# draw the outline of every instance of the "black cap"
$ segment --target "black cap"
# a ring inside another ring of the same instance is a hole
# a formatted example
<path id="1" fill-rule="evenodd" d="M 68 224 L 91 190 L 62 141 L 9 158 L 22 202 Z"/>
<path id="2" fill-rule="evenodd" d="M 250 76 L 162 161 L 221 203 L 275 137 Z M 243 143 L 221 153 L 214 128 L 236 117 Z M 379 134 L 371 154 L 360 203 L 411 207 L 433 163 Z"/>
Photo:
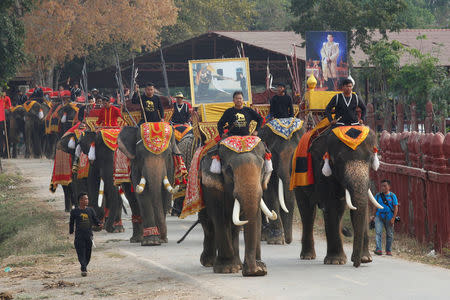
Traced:
<path id="1" fill-rule="evenodd" d="M 281 86 L 285 88 L 287 86 L 283 83 L 280 82 L 278 83 L 274 86 L 278 86 L 276 87 Z"/>

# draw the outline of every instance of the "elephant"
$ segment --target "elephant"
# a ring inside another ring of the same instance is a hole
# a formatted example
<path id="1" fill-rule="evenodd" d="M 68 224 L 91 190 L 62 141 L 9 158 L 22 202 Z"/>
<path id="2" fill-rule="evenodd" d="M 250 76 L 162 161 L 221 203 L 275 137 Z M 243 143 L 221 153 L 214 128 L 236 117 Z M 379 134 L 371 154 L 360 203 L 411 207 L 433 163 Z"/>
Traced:
<path id="1" fill-rule="evenodd" d="M 52 159 L 54 156 L 58 140 L 62 137 L 64 133 L 72 127 L 77 122 L 76 118 L 78 110 L 72 105 L 69 103 L 64 104 L 54 102 L 54 109 L 51 109 L 48 114 L 51 114 L 51 116 L 47 115 L 45 119 L 46 125 L 46 133 L 44 137 L 44 154 L 48 159 Z M 56 124 L 57 129 L 52 129 L 54 128 Z"/>
<path id="2" fill-rule="evenodd" d="M 241 268 L 243 276 L 263 276 L 267 274 L 266 264 L 261 260 L 261 210 L 271 219 L 275 219 L 277 215 L 274 211 L 270 212 L 262 199 L 264 189 L 266 189 L 272 171 L 265 162 L 266 150 L 263 143 L 259 142 L 251 151 L 239 153 L 221 145 L 217 149 L 220 159 L 220 172 L 212 173 L 212 163 L 216 151 L 209 151 L 201 161 L 199 175 L 201 182 L 201 189 L 205 206 L 199 213 L 199 219 L 204 232 L 203 251 L 200 258 L 201 265 L 208 267 L 212 266 L 215 273 L 237 273 Z M 244 262 L 242 265 L 239 254 L 239 233 L 244 224 L 245 256 Z M 246 218 L 241 222 L 240 217 Z"/>
<path id="3" fill-rule="evenodd" d="M 273 167 L 273 171 L 267 188 L 264 192 L 263 198 L 269 208 L 273 210 L 281 217 L 273 222 L 269 220 L 269 224 L 263 230 L 263 239 L 265 238 L 268 244 L 284 244 L 285 241 L 289 245 L 292 241 L 292 225 L 295 200 L 295 193 L 289 189 L 291 173 L 292 157 L 295 151 L 296 147 L 305 131 L 300 120 L 294 119 L 291 125 L 294 131 L 287 135 L 277 132 L 277 134 L 267 125 L 260 130 L 258 135 L 265 143 L 272 154 Z M 280 203 L 282 209 L 280 211 Z"/>
<path id="4" fill-rule="evenodd" d="M 12 110 L 8 114 L 8 136 L 11 152 L 12 158 L 16 158 L 19 152 L 19 145 L 21 137 L 20 138 L 21 134 L 25 140 L 25 121 L 24 119 L 26 111 L 22 106 L 18 106 Z"/>
<path id="5" fill-rule="evenodd" d="M 124 230 L 122 225 L 120 225 L 121 219 L 122 201 L 117 187 L 114 183 L 113 173 L 114 171 L 114 151 L 109 148 L 104 142 L 100 132 L 90 131 L 85 131 L 79 140 L 79 144 L 82 152 L 89 155 L 90 165 L 88 178 L 87 191 L 90 203 L 88 205 L 93 207 L 100 218 L 105 217 L 105 230 L 108 232 L 120 232 Z M 98 206 L 98 202 L 101 179 L 103 183 L 104 189 L 105 206 L 110 213 L 106 217 L 103 210 Z"/>
<path id="6" fill-rule="evenodd" d="M 25 117 L 25 144 L 26 148 L 25 153 L 25 158 L 29 158 L 32 153 L 35 158 L 40 158 L 42 154 L 42 140 L 44 133 L 44 126 L 43 119 L 50 109 L 50 107 L 45 103 L 40 103 L 36 101 L 29 100 L 22 105 L 26 108 Z"/>
<path id="7" fill-rule="evenodd" d="M 375 170 L 378 159 L 374 150 L 376 146 L 376 135 L 371 129 L 364 141 L 354 150 L 342 142 L 331 130 L 327 130 L 313 141 L 310 147 L 314 177 L 314 184 L 304 187 L 295 187 L 295 194 L 302 221 L 302 246 L 300 258 L 308 260 L 316 257 L 314 246 L 313 229 L 317 203 L 323 211 L 327 243 L 327 253 L 324 260 L 324 264 L 346 264 L 347 258 L 343 249 L 341 236 L 342 218 L 346 205 L 351 208 L 350 214 L 354 233 L 352 260 L 354 266 L 358 267 L 362 263 L 370 263 L 372 259 L 368 247 L 368 201 L 376 202 L 369 189 L 369 168 L 372 164 Z M 328 152 L 329 157 L 323 156 Z"/>
<path id="8" fill-rule="evenodd" d="M 126 126 L 121 131 L 118 138 L 119 149 L 130 159 L 131 169 L 131 181 L 135 189 L 142 219 L 143 233 L 143 237 L 141 243 L 142 246 L 155 246 L 168 242 L 166 220 L 166 215 L 169 209 L 172 196 L 177 190 L 169 183 L 174 181 L 174 155 L 181 155 L 176 144 L 175 138 L 173 134 L 170 136 L 166 135 L 164 140 L 166 147 L 154 152 L 147 150 L 142 137 L 140 128 L 136 127 Z M 140 126 L 148 126 L 144 124 L 157 124 L 169 132 L 170 124 L 161 122 L 159 123 L 145 123 Z"/>

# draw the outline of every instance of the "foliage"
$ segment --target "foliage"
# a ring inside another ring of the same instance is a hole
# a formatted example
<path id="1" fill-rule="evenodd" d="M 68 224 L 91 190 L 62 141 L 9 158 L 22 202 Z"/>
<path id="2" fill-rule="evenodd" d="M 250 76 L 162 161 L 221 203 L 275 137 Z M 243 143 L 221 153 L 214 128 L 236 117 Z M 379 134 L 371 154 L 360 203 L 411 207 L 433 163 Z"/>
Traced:
<path id="1" fill-rule="evenodd" d="M 399 14 L 399 21 L 405 24 L 405 28 L 425 28 L 430 27 L 435 25 L 436 19 L 429 8 L 428 8 L 425 0 L 405 0 L 407 4 L 407 8 L 403 12 Z"/>
<path id="2" fill-rule="evenodd" d="M 299 33 L 305 38 L 306 31 L 316 30 L 323 31 L 327 30 L 346 31 L 348 36 L 349 49 L 359 46 L 363 48 L 367 47 L 372 39 L 372 35 L 377 29 L 385 38 L 387 30 L 396 31 L 404 27 L 404 23 L 400 21 L 398 15 L 407 8 L 405 0 L 380 0 L 376 1 L 356 0 L 319 0 L 315 1 L 307 0 L 291 0 L 291 9 L 296 19 L 291 25 L 294 30 Z"/>
<path id="3" fill-rule="evenodd" d="M 254 0 L 255 4 L 255 9 L 256 15 L 254 19 L 254 23 L 250 27 L 251 30 L 268 30 L 273 31 L 280 30 L 284 30 L 288 28 L 293 19 L 292 13 L 290 9 L 290 0 Z"/>
<path id="4" fill-rule="evenodd" d="M 44 72 L 51 72 L 55 65 L 63 63 L 67 60 L 88 55 L 90 51 L 108 44 L 125 44 L 134 50 L 140 50 L 142 46 L 146 49 L 153 49 L 159 46 L 158 36 L 162 27 L 175 23 L 177 14 L 173 1 L 159 0 L 148 1 L 144 0 L 117 0 L 113 1 L 93 0 L 89 1 L 79 0 L 44 0 L 39 2 L 33 11 L 25 15 L 24 19 L 26 31 L 26 37 L 25 44 L 27 52 L 32 55 L 42 78 Z"/>
<path id="5" fill-rule="evenodd" d="M 222 30 L 245 30 L 249 28 L 255 15 L 253 0 L 230 0 L 226 1 L 220 0 L 175 0 L 175 4 L 179 11 L 177 23 L 171 26 L 165 27 L 160 35 L 164 45 L 167 45 L 179 42 L 209 31 Z"/>
<path id="6" fill-rule="evenodd" d="M 0 3 L 0 85 L 4 86 L 9 80 L 15 76 L 18 68 L 25 60 L 25 56 L 23 49 L 24 37 L 25 33 L 23 24 L 19 17 L 20 17 L 23 11 L 28 10 L 31 4 L 32 0 L 23 0 L 19 1 L 9 0 L 2 0 Z"/>

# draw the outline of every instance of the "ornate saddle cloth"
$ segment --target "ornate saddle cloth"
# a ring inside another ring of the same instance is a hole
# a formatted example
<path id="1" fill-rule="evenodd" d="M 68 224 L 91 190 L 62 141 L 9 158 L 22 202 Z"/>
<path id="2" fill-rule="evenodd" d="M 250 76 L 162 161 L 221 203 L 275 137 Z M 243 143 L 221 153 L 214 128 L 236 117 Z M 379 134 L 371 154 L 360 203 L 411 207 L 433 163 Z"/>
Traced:
<path id="1" fill-rule="evenodd" d="M 147 150 L 155 154 L 159 154 L 165 151 L 169 146 L 173 131 L 172 127 L 170 124 L 163 122 L 148 122 L 142 124 L 140 128 L 141 130 L 141 137 L 144 145 Z"/>
<path id="2" fill-rule="evenodd" d="M 117 149 L 114 154 L 114 170 L 113 175 L 114 183 L 115 185 L 119 185 L 126 182 L 131 182 L 130 177 L 130 162 L 123 152 L 118 149 Z"/>
<path id="3" fill-rule="evenodd" d="M 90 165 L 88 157 L 88 155 L 82 152 L 81 153 L 79 159 L 79 163 L 77 175 L 77 179 L 81 179 L 88 178 Z"/>
<path id="4" fill-rule="evenodd" d="M 36 101 L 32 100 L 34 101 L 26 101 L 23 105 L 24 109 L 25 107 L 26 112 L 29 112 L 33 106 L 38 102 Z"/>
<path id="5" fill-rule="evenodd" d="M 173 126 L 175 138 L 177 141 L 177 142 L 181 141 L 181 139 L 189 133 L 191 133 L 193 128 L 190 125 L 186 124 L 177 124 Z"/>
<path id="6" fill-rule="evenodd" d="M 117 143 L 118 136 L 121 130 L 122 129 L 101 129 L 100 131 L 103 141 L 107 147 L 113 151 L 117 151 L 116 150 L 118 147 L 118 141 Z"/>
<path id="7" fill-rule="evenodd" d="M 367 138 L 370 128 L 366 126 L 354 125 L 356 126 L 340 126 L 333 129 L 332 132 L 345 144 L 349 147 L 354 150 Z"/>
<path id="8" fill-rule="evenodd" d="M 59 110 L 64 106 L 61 105 L 57 105 L 59 106 L 53 106 L 47 114 L 45 118 L 45 134 L 57 133 L 59 130 L 59 121 L 58 114 Z"/>
<path id="9" fill-rule="evenodd" d="M 56 190 L 57 184 L 66 186 L 72 182 L 72 158 L 70 154 L 58 149 L 57 149 L 55 154 L 53 171 L 52 176 L 51 182 L 51 186 L 53 186 L 53 190 Z"/>
<path id="10" fill-rule="evenodd" d="M 241 153 L 248 152 L 254 149 L 261 141 L 260 137 L 254 136 L 230 136 L 220 142 L 220 144 L 237 153 Z"/>
<path id="11" fill-rule="evenodd" d="M 303 126 L 303 121 L 297 118 L 286 118 L 274 119 L 267 123 L 267 126 L 271 129 L 273 133 L 287 140 L 289 140 L 296 131 L 300 130 Z"/>

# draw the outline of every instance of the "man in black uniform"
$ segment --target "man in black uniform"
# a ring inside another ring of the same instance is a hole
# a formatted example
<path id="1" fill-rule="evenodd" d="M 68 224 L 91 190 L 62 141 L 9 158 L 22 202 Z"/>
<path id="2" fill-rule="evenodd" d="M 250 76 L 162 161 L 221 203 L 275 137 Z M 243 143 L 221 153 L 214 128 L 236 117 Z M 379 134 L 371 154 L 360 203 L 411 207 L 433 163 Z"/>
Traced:
<path id="1" fill-rule="evenodd" d="M 14 106 L 19 105 L 23 105 L 28 99 L 27 95 L 24 94 L 22 90 L 19 90 L 17 95 L 16 95 L 14 103 L 11 104 Z"/>
<path id="2" fill-rule="evenodd" d="M 262 124 L 262 118 L 257 112 L 252 109 L 248 107 L 244 107 L 243 95 L 241 91 L 236 91 L 233 95 L 234 106 L 226 110 L 219 121 L 217 126 L 219 134 L 222 138 L 229 136 L 244 136 L 249 135 L 249 126 L 251 121 L 253 120 L 257 122 L 256 128 L 252 134 L 256 136 Z M 228 122 L 228 133 L 224 134 L 224 127 Z"/>
<path id="3" fill-rule="evenodd" d="M 360 124 L 356 110 L 357 107 L 360 107 L 361 111 L 361 120 L 364 121 L 366 113 L 366 107 L 363 101 L 359 99 L 357 95 L 352 93 L 353 84 L 352 80 L 348 79 L 344 79 L 342 83 L 342 87 L 343 93 L 337 94 L 331 99 L 325 110 L 325 114 L 328 119 L 333 126 L 354 125 L 358 125 Z M 333 107 L 335 110 L 335 117 L 333 121 L 332 115 L 332 111 Z"/>
<path id="4" fill-rule="evenodd" d="M 78 83 L 75 83 L 73 87 L 72 87 L 70 91 L 71 95 L 71 100 L 72 102 L 76 101 L 77 98 L 81 96 L 81 89 L 79 87 Z"/>
<path id="5" fill-rule="evenodd" d="M 142 105 L 146 116 L 147 122 L 159 122 L 163 121 L 164 115 L 164 110 L 159 97 L 154 94 L 154 83 L 147 83 L 145 87 L 145 93 L 141 97 L 142 101 Z M 132 100 L 132 104 L 140 104 L 139 90 L 139 86 L 136 85 L 134 94 Z M 144 118 L 140 121 L 139 125 L 145 122 Z"/>
<path id="6" fill-rule="evenodd" d="M 190 113 L 189 106 L 188 104 L 183 102 L 184 97 L 182 93 L 180 92 L 175 95 L 176 100 L 177 101 L 173 103 L 174 107 L 173 112 L 171 119 L 171 122 L 175 124 L 185 124 L 189 122 L 191 116 Z"/>
<path id="7" fill-rule="evenodd" d="M 70 215 L 70 234 L 73 234 L 74 230 L 74 224 L 76 224 L 75 237 L 74 243 L 78 257 L 78 259 L 81 265 L 81 274 L 83 277 L 87 275 L 87 266 L 89 263 L 91 257 L 92 245 L 93 244 L 92 240 L 93 236 L 92 229 L 92 223 L 100 227 L 100 222 L 95 213 L 94 208 L 87 207 L 88 203 L 88 198 L 87 194 L 82 192 L 78 197 L 79 204 L 79 208 L 75 208 L 71 210 Z"/>
<path id="8" fill-rule="evenodd" d="M 42 88 L 39 87 L 38 84 L 35 84 L 35 88 L 30 98 L 31 99 L 38 101 L 40 103 L 44 102 L 43 101 L 44 95 Z"/>
<path id="9" fill-rule="evenodd" d="M 282 82 L 277 85 L 278 94 L 273 97 L 270 101 L 270 118 L 288 118 L 294 116 L 294 112 L 292 98 L 286 94 L 285 86 Z"/>

